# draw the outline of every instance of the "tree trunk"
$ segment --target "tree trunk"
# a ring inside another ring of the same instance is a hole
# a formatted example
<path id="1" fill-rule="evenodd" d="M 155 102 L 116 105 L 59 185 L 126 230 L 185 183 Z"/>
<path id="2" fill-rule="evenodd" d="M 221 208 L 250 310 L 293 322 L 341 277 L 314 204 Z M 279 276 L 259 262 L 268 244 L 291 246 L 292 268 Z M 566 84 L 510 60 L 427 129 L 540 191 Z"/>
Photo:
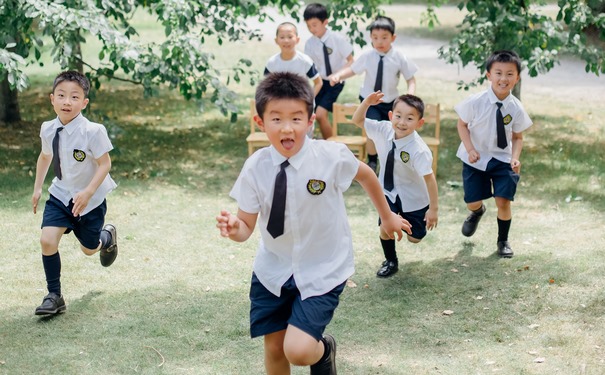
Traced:
<path id="1" fill-rule="evenodd" d="M 18 99 L 18 90 L 11 90 L 9 85 L 8 78 L 5 77 L 0 83 L 0 121 L 7 123 L 12 122 L 16 122 L 21 120 Z"/>
<path id="2" fill-rule="evenodd" d="M 515 85 L 512 91 L 513 97 L 514 95 L 517 99 L 521 100 L 521 89 L 522 79 L 519 79 L 518 83 Z"/>

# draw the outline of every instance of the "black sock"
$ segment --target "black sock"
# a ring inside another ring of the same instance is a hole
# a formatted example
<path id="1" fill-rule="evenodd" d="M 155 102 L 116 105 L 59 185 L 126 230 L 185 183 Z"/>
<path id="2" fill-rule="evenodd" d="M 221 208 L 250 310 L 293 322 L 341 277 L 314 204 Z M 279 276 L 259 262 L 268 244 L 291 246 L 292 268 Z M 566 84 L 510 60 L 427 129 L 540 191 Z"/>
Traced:
<path id="1" fill-rule="evenodd" d="M 105 248 L 111 243 L 112 237 L 110 232 L 104 229 L 103 229 L 100 234 L 101 246 L 103 248 Z"/>
<path id="2" fill-rule="evenodd" d="M 507 241 L 512 219 L 506 220 L 502 220 L 498 218 L 497 220 L 498 224 L 498 241 Z"/>
<path id="3" fill-rule="evenodd" d="M 396 252 L 395 240 L 393 240 L 389 239 L 385 240 L 381 238 L 380 240 L 386 260 L 398 263 Z"/>
<path id="4" fill-rule="evenodd" d="M 484 208 L 483 203 L 477 210 L 473 210 L 472 212 L 480 216 L 484 213 L 483 210 Z"/>
<path id="5" fill-rule="evenodd" d="M 377 162 L 378 158 L 377 160 L 377 154 L 373 154 L 373 155 L 368 154 L 368 161 L 371 162 Z"/>
<path id="6" fill-rule="evenodd" d="M 42 256 L 43 265 L 46 277 L 47 284 L 47 288 L 49 293 L 53 292 L 61 296 L 60 272 L 61 274 L 61 261 L 60 256 L 58 252 L 50 256 Z"/>

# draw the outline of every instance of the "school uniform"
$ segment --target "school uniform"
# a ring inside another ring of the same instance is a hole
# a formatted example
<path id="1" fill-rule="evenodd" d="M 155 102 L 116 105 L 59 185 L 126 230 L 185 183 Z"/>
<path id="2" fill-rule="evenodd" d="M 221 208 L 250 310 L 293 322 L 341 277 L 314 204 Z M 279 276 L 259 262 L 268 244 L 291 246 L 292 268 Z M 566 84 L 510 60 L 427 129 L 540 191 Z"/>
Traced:
<path id="1" fill-rule="evenodd" d="M 390 121 L 378 121 L 366 118 L 364 124 L 367 136 L 374 141 L 381 165 L 385 165 L 394 141 L 395 145 L 393 172 L 393 179 L 394 187 L 392 191 L 384 190 L 384 180 L 385 168 L 380 168 L 379 177 L 383 191 L 391 206 L 392 211 L 401 214 L 409 221 L 405 214 L 421 211 L 420 213 L 411 215 L 420 217 L 419 221 L 412 224 L 413 237 L 422 238 L 426 234 L 424 218 L 424 214 L 428 208 L 430 200 L 424 176 L 431 174 L 433 157 L 431 151 L 416 131 L 404 138 L 394 139 L 395 132 Z"/>
<path id="2" fill-rule="evenodd" d="M 332 86 L 328 78 L 329 75 L 326 69 L 325 58 L 323 48 L 324 44 L 327 47 L 329 60 L 332 74 L 339 71 L 347 64 L 347 59 L 353 52 L 353 47 L 349 41 L 339 34 L 327 29 L 321 39 L 313 36 L 306 42 L 304 51 L 313 61 L 322 79 L 323 83 L 322 87 L 316 98 L 316 104 L 332 112 L 333 104 L 344 87 L 344 82 Z"/>
<path id="3" fill-rule="evenodd" d="M 512 156 L 512 138 L 513 132 L 520 133 L 529 128 L 533 123 L 524 109 L 522 103 L 510 93 L 504 100 L 499 100 L 490 86 L 488 89 L 473 95 L 460 103 L 454 108 L 461 120 L 468 124 L 471 140 L 475 149 L 480 155 L 480 159 L 474 163 L 470 163 L 468 159 L 469 155 L 462 141 L 458 149 L 456 156 L 461 159 L 464 164 L 463 171 L 474 174 L 476 169 L 489 175 L 493 173 L 502 179 L 502 183 L 508 186 L 498 194 L 498 184 L 494 182 L 494 195 L 504 197 L 512 201 L 514 196 L 516 185 L 518 181 L 518 175 L 511 170 L 510 163 Z M 504 149 L 497 147 L 496 113 L 497 108 L 496 102 L 502 102 L 501 112 L 504 120 L 507 145 Z M 465 201 L 472 202 L 491 197 L 491 191 L 488 195 L 486 186 L 476 187 L 481 190 L 473 192 L 474 187 L 465 185 Z M 502 175 L 507 173 L 510 177 Z"/>
<path id="4" fill-rule="evenodd" d="M 53 155 L 52 144 L 57 128 L 63 127 L 62 131 L 58 133 L 59 139 L 59 151 L 62 179 L 54 177 L 48 190 L 51 196 L 45 207 L 44 216 L 42 226 L 67 226 L 68 230 L 75 229 L 73 223 L 57 225 L 69 214 L 69 207 L 73 206 L 72 200 L 75 195 L 86 188 L 92 179 L 98 168 L 97 159 L 114 148 L 111 143 L 104 126 L 90 121 L 80 114 L 64 127 L 58 118 L 42 123 L 40 133 L 42 153 Z M 87 205 L 81 213 L 80 218 L 84 217 L 98 207 L 102 207 L 102 211 L 94 215 L 100 216 L 94 225 L 94 229 L 90 239 L 82 238 L 87 237 L 86 232 L 82 232 L 83 236 L 77 236 L 83 245 L 89 248 L 95 248 L 98 244 L 99 236 L 103 223 L 102 218 L 105 212 L 105 196 L 118 186 L 108 174 L 90 199 Z M 67 211 L 62 213 L 57 210 Z"/>
<path id="5" fill-rule="evenodd" d="M 280 52 L 270 57 L 265 67 L 264 75 L 268 75 L 269 73 L 282 72 L 289 72 L 297 74 L 304 77 L 307 77 L 311 80 L 315 80 L 319 75 L 316 67 L 313 61 L 310 57 L 297 50 L 295 56 L 289 60 L 283 60 Z"/>
<path id="6" fill-rule="evenodd" d="M 383 101 L 380 105 L 370 107 L 366 116 L 376 120 L 388 120 L 388 116 L 384 112 L 388 113 L 391 108 L 394 101 L 399 95 L 398 85 L 401 75 L 406 81 L 413 78 L 418 69 L 417 65 L 410 59 L 405 56 L 401 51 L 392 47 L 383 57 L 383 68 L 382 93 L 384 94 Z M 373 48 L 364 52 L 355 60 L 351 66 L 352 71 L 356 74 L 365 73 L 364 80 L 360 90 L 360 99 L 361 101 L 369 95 L 374 92 L 374 87 L 376 80 L 377 72 L 381 54 Z M 379 117 L 374 114 L 378 109 L 381 113 Z"/>

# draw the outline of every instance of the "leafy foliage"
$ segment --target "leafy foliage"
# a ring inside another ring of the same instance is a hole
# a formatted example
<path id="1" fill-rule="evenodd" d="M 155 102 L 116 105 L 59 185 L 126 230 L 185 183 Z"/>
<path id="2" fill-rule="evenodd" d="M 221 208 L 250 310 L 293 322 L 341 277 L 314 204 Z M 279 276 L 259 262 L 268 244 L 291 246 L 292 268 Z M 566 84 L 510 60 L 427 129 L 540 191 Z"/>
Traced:
<path id="1" fill-rule="evenodd" d="M 219 44 L 243 40 L 260 39 L 260 30 L 251 28 L 246 20 L 255 16 L 262 22 L 270 18 L 266 8 L 274 7 L 298 20 L 302 11 L 302 4 L 295 0 L 229 0 L 225 1 L 211 0 L 168 1 L 154 0 L 0 0 L 0 17 L 2 36 L 0 40 L 0 78 L 7 74 L 12 87 L 22 91 L 28 84 L 24 66 L 41 60 L 45 45 L 41 36 L 46 36 L 52 39 L 51 57 L 64 68 L 73 66 L 76 61 L 87 67 L 87 73 L 94 86 L 98 88 L 103 77 L 143 85 L 148 96 L 158 85 L 165 84 L 178 91 L 187 99 L 201 99 L 208 96 L 226 116 L 229 112 L 234 120 L 238 110 L 234 103 L 235 93 L 227 87 L 232 80 L 239 82 L 245 75 L 253 85 L 257 76 L 249 59 L 241 58 L 230 67 L 217 67 L 212 53 L 203 47 L 209 37 L 215 38 Z M 346 26 L 352 39 L 361 45 L 365 44 L 359 25 L 377 14 L 378 0 L 373 0 L 359 4 L 352 0 L 339 0 L 328 5 L 333 13 L 334 28 L 339 29 Z M 154 16 L 164 30 L 165 38 L 148 44 L 137 41 L 138 32 L 129 21 L 137 11 L 144 11 Z M 86 42 L 86 37 L 97 37 L 102 44 L 97 63 L 83 60 L 78 46 Z"/>
<path id="2" fill-rule="evenodd" d="M 484 62 L 493 51 L 501 49 L 515 50 L 525 62 L 529 75 L 533 77 L 548 72 L 557 63 L 562 52 L 569 52 L 583 59 L 586 63 L 586 71 L 598 74 L 605 73 L 605 51 L 597 47 L 594 42 L 588 39 L 585 32 L 590 27 L 595 27 L 600 31 L 599 38 L 605 42 L 605 14 L 583 0 L 559 1 L 559 13 L 555 19 L 540 12 L 539 6 L 544 4 L 544 0 L 465 0 L 458 3 L 458 8 L 468 12 L 459 28 L 460 32 L 451 40 L 449 45 L 439 49 L 439 56 L 448 62 L 465 65 L 472 63 L 479 67 L 481 75 L 470 83 L 460 82 L 458 86 L 465 89 L 482 83 L 485 79 L 485 71 Z M 444 0 L 431 0 L 425 21 L 430 27 L 438 21 L 433 8 L 442 5 Z"/>

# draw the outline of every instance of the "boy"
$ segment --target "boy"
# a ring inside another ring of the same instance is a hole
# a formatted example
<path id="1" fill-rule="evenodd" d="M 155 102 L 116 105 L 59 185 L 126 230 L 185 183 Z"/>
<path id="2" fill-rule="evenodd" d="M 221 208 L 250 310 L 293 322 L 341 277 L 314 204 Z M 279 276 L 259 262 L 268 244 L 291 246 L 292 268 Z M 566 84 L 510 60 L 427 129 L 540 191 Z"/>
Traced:
<path id="1" fill-rule="evenodd" d="M 419 68 L 400 51 L 393 49 L 392 44 L 396 38 L 394 21 L 388 17 L 379 16 L 369 25 L 372 49 L 362 53 L 360 57 L 354 61 L 352 65 L 343 69 L 332 75 L 330 79 L 332 86 L 359 73 L 365 72 L 365 78 L 360 90 L 360 102 L 373 92 L 380 91 L 384 93 L 384 102 L 369 108 L 365 117 L 380 121 L 389 121 L 389 112 L 393 107 L 393 102 L 399 95 L 398 87 L 400 75 L 407 81 L 407 94 L 415 94 L 416 84 L 414 75 Z M 377 157 L 375 145 L 369 139 L 367 144 L 368 158 L 368 164 L 375 172 L 377 167 Z"/>
<path id="2" fill-rule="evenodd" d="M 264 336 L 266 374 L 281 375 L 290 373 L 290 365 L 311 366 L 311 375 L 336 375 L 335 355 L 336 351 L 334 337 L 322 334 L 332 318 L 347 279 L 354 271 L 351 234 L 347 219 L 343 194 L 353 180 L 358 181 L 370 197 L 382 220 L 384 231 L 394 238 L 394 231 L 401 240 L 403 230 L 410 231 L 407 221 L 391 212 L 382 194 L 378 180 L 370 168 L 357 160 L 345 145 L 319 140 L 306 139 L 306 133 L 313 123 L 313 94 L 310 86 L 304 78 L 291 73 L 276 73 L 267 76 L 256 90 L 257 124 L 268 136 L 271 146 L 258 151 L 248 158 L 230 194 L 239 204 L 237 216 L 223 210 L 217 218 L 217 226 L 223 236 L 242 243 L 251 236 L 258 218 L 261 238 L 254 264 L 250 291 L 251 309 L 251 337 Z"/>
<path id="3" fill-rule="evenodd" d="M 314 84 L 314 96 L 317 96 L 322 86 L 322 80 L 312 59 L 303 53 L 296 50 L 296 46 L 301 39 L 298 35 L 296 26 L 289 22 L 282 22 L 277 28 L 275 41 L 280 49 L 280 53 L 276 54 L 269 58 L 264 71 L 264 75 L 276 72 L 290 72 L 298 74 L 304 77 L 308 77 Z"/>
<path id="4" fill-rule="evenodd" d="M 379 177 L 392 212 L 400 215 L 410 223 L 412 232 L 407 238 L 411 243 L 418 243 L 426 234 L 426 229 L 432 230 L 438 224 L 438 190 L 436 180 L 432 170 L 432 156 L 431 151 L 416 131 L 424 125 L 424 104 L 421 99 L 413 95 L 402 95 L 395 100 L 392 109 L 388 114 L 390 121 L 378 121 L 366 118 L 366 113 L 371 106 L 380 105 L 385 94 L 378 92 L 373 92 L 364 99 L 354 114 L 352 120 L 359 128 L 365 128 L 368 137 L 373 140 L 376 146 L 381 164 Z M 378 271 L 377 276 L 383 278 L 391 276 L 398 271 L 398 261 L 395 249 L 395 242 L 381 228 L 380 239 L 386 260 Z"/>
<path id="5" fill-rule="evenodd" d="M 55 78 L 50 100 L 58 118 L 42 123 L 40 134 L 42 148 L 37 161 L 35 183 L 32 198 L 33 211 L 36 215 L 45 177 L 52 162 L 55 176 L 49 189 L 50 196 L 46 203 L 43 214 L 41 239 L 42 261 L 46 277 L 48 293 L 44 298 L 42 304 L 34 310 L 36 315 L 52 315 L 64 312 L 66 308 L 60 285 L 61 262 L 58 247 L 62 234 L 73 231 L 81 245 L 81 251 L 90 256 L 100 251 L 100 263 L 107 268 L 114 262 L 118 253 L 116 229 L 111 223 L 103 226 L 106 209 L 105 196 L 117 186 L 109 175 L 111 161 L 108 153 L 113 147 L 103 125 L 90 122 L 80 112 L 86 108 L 89 101 L 87 97 L 90 87 L 88 79 L 77 71 L 65 71 Z"/>
<path id="6" fill-rule="evenodd" d="M 462 171 L 464 191 L 464 199 L 471 213 L 462 225 L 462 234 L 470 238 L 475 232 L 479 222 L 486 209 L 482 201 L 493 196 L 496 202 L 498 230 L 497 252 L 500 257 L 511 258 L 513 254 L 508 238 L 512 217 L 511 206 L 519 179 L 520 165 L 519 160 L 523 144 L 522 132 L 531 126 L 532 122 L 519 100 L 512 95 L 511 91 L 520 78 L 521 60 L 515 52 L 503 50 L 492 53 L 486 64 L 486 76 L 491 85 L 488 89 L 473 95 L 456 106 L 455 110 L 459 116 L 457 127 L 461 142 L 456 155 L 464 162 Z"/>
<path id="7" fill-rule="evenodd" d="M 332 129 L 328 117 L 328 112 L 332 112 L 333 106 L 344 87 L 344 82 L 340 82 L 333 86 L 329 83 L 329 78 L 331 74 L 350 66 L 353 61 L 353 47 L 350 42 L 339 34 L 335 33 L 327 28 L 328 22 L 328 13 L 327 9 L 323 4 L 313 3 L 307 6 L 303 14 L 304 19 L 309 30 L 313 36 L 306 42 L 304 51 L 314 62 L 320 73 L 322 81 L 321 89 L 315 98 L 316 104 L 315 111 L 316 119 L 319 124 L 323 139 L 327 139 L 332 136 Z"/>

